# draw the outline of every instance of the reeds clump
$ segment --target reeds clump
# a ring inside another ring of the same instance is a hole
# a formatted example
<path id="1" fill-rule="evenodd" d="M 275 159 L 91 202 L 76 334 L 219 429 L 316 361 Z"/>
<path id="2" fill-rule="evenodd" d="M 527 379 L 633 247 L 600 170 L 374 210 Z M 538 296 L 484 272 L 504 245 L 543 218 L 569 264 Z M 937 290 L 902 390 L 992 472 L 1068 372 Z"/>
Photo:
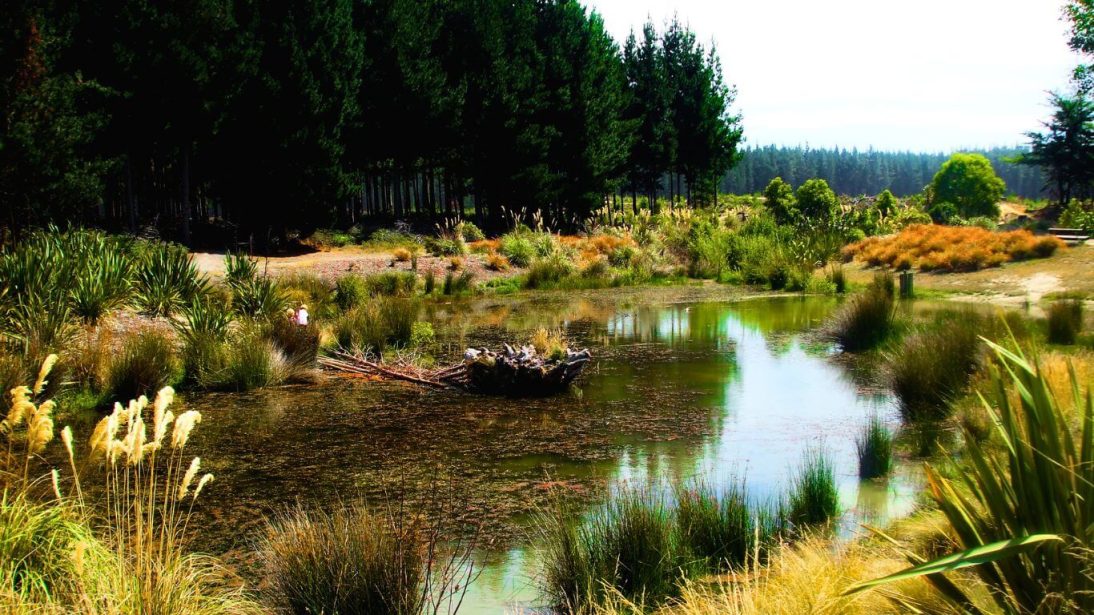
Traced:
<path id="1" fill-rule="evenodd" d="M 561 330 L 549 330 L 545 328 L 539 328 L 533 334 L 530 340 L 530 344 L 535 350 L 538 355 L 545 357 L 550 360 L 560 360 L 566 357 L 568 346 Z"/>
<path id="2" fill-rule="evenodd" d="M 457 295 L 462 294 L 470 290 L 474 276 L 470 271 L 465 271 L 458 276 L 452 271 L 448 271 L 445 276 L 442 291 L 443 295 Z"/>
<path id="3" fill-rule="evenodd" d="M 544 593 L 553 606 L 567 612 L 583 612 L 605 602 L 615 593 L 644 605 L 656 605 L 677 594 L 686 561 L 674 529 L 673 516 L 662 498 L 644 491 L 626 489 L 611 498 L 581 523 L 575 523 L 571 515 L 561 507 L 542 520 L 544 552 L 542 579 Z"/>
<path id="4" fill-rule="evenodd" d="M 347 312 L 334 322 L 333 332 L 336 343 L 342 348 L 349 351 L 381 353 L 390 346 L 402 347 L 410 341 L 419 306 L 411 300 L 387 298 L 377 298 Z"/>
<path id="5" fill-rule="evenodd" d="M 800 529 L 809 526 L 825 524 L 840 513 L 838 489 L 833 464 L 826 450 L 822 446 L 805 450 L 801 463 L 791 481 L 787 504 L 787 517 L 789 522 Z"/>
<path id="6" fill-rule="evenodd" d="M 1048 341 L 1055 344 L 1068 345 L 1075 344 L 1082 330 L 1083 320 L 1083 302 L 1079 299 L 1064 299 L 1052 303 L 1047 310 Z"/>
<path id="7" fill-rule="evenodd" d="M 893 435 L 885 425 L 880 416 L 873 413 L 867 420 L 855 440 L 860 478 L 867 479 L 878 478 L 888 475 L 893 465 Z"/>
<path id="8" fill-rule="evenodd" d="M 275 605 L 291 613 L 365 613 L 379 615 L 415 615 L 421 612 L 425 602 L 425 587 L 428 579 L 426 537 L 421 528 L 414 524 L 402 524 L 398 521 L 366 510 L 361 504 L 339 506 L 330 512 L 295 509 L 272 520 L 259 546 L 266 578 L 273 591 Z"/>
<path id="9" fill-rule="evenodd" d="M 682 544 L 695 559 L 703 562 L 703 568 L 712 572 L 724 572 L 737 568 L 765 555 L 779 529 L 777 517 L 764 507 L 754 505 L 749 502 L 745 482 L 733 482 L 720 493 L 715 492 L 709 485 L 702 483 L 678 490 L 676 498 L 676 525 Z"/>
<path id="10" fill-rule="evenodd" d="M 983 318 L 969 310 L 941 315 L 935 322 L 908 336 L 887 357 L 888 379 L 901 404 L 901 412 L 905 420 L 939 420 L 949 415 L 951 402 L 968 386 L 981 361 L 982 347 L 978 336 L 984 323 Z"/>
<path id="11" fill-rule="evenodd" d="M 371 275 L 364 279 L 367 292 L 373 296 L 398 297 L 408 297 L 413 295 L 417 284 L 417 278 L 416 273 L 405 271 L 387 272 Z"/>
<path id="12" fill-rule="evenodd" d="M 118 353 L 108 364 L 106 371 L 105 387 L 111 399 L 117 400 L 132 399 L 154 392 L 165 386 L 176 383 L 181 375 L 181 365 L 172 341 L 164 334 L 154 331 L 144 331 L 126 340 Z"/>
<path id="13" fill-rule="evenodd" d="M 876 347 L 889 337 L 893 330 L 895 305 L 893 295 L 882 286 L 874 285 L 864 292 L 854 296 L 847 303 L 834 317 L 830 329 L 832 337 L 845 351 L 856 352 Z"/>

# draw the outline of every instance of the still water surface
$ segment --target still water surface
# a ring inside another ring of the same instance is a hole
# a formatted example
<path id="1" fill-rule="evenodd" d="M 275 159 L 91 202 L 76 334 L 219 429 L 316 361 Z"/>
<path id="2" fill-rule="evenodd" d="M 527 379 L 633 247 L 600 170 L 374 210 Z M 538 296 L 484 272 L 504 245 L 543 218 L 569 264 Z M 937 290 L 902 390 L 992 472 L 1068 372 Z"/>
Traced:
<path id="1" fill-rule="evenodd" d="M 843 505 L 842 532 L 849 536 L 861 522 L 880 523 L 910 511 L 919 480 L 909 466 L 884 483 L 858 481 L 853 436 L 871 412 L 897 423 L 894 397 L 872 382 L 871 374 L 836 356 L 815 330 L 837 305 L 833 298 L 709 298 L 687 290 L 648 294 L 603 292 L 486 300 L 432 307 L 425 316 L 438 326 L 440 352 L 453 356 L 463 347 L 526 339 L 537 326 L 562 328 L 572 345 L 591 348 L 595 358 L 580 381 L 580 391 L 550 399 L 512 400 L 426 390 L 402 384 L 333 378 L 318 385 L 236 394 L 190 396 L 186 404 L 203 412 L 204 420 L 194 437 L 205 467 L 218 475 L 216 485 L 198 512 L 202 520 L 198 548 L 223 554 L 247 571 L 251 544 L 266 516 L 293 504 L 320 505 L 360 497 L 378 505 L 395 498 L 413 501 L 429 497 L 431 479 L 441 474 L 454 480 L 465 517 L 483 522 L 484 544 L 477 556 L 484 569 L 469 591 L 460 613 L 518 612 L 536 605 L 536 550 L 529 520 L 559 493 L 591 507 L 621 485 L 666 485 L 701 479 L 716 486 L 745 477 L 751 495 L 760 500 L 778 497 L 806 447 L 825 446 L 834 461 Z"/>

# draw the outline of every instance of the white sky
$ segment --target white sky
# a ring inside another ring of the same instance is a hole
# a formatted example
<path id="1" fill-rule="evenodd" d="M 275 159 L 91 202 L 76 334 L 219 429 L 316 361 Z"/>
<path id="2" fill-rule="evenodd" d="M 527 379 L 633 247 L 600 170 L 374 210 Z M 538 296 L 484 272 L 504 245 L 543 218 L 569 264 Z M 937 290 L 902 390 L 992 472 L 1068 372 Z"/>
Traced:
<path id="1" fill-rule="evenodd" d="M 738 86 L 736 109 L 742 113 L 747 144 L 755 146 L 770 144 L 936 151 L 1025 143 L 1022 133 L 1036 129 L 1048 113 L 1047 90 L 1067 90 L 1069 74 L 1080 59 L 1067 48 L 1068 24 L 1060 19 L 1063 0 L 587 0 L 587 4 L 603 16 L 607 28 L 621 43 L 632 28 L 638 33 L 649 17 L 661 32 L 675 13 L 705 44 L 716 43 L 727 83 Z"/>

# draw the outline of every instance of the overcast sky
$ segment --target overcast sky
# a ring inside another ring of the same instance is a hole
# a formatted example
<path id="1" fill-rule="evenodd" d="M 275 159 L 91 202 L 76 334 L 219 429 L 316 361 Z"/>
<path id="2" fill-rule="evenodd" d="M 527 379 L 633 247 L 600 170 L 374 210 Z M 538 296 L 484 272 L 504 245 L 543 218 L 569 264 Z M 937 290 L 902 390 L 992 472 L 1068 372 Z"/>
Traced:
<path id="1" fill-rule="evenodd" d="M 649 17 L 660 31 L 675 13 L 706 43 L 714 40 L 723 64 L 726 81 L 738 87 L 737 110 L 742 111 L 746 140 L 751 146 L 777 144 L 933 151 L 1023 143 L 1023 133 L 1036 128 L 1048 113 L 1046 91 L 1067 89 L 1070 71 L 1080 61 L 1067 47 L 1068 24 L 1060 19 L 1062 0 L 588 0 L 588 4 L 603 16 L 607 28 L 621 43 L 632 28 L 637 32 Z"/>

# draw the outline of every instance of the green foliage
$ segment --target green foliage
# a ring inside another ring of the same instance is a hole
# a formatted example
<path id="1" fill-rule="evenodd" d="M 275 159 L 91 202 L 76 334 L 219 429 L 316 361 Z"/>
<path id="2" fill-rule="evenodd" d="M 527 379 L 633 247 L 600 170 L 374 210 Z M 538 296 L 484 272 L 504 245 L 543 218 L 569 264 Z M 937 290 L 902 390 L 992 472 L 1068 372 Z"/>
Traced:
<path id="1" fill-rule="evenodd" d="M 984 318 L 970 310 L 940 314 L 932 323 L 905 337 L 897 348 L 887 354 L 889 378 L 893 389 L 900 401 L 902 414 L 907 421 L 943 419 L 950 414 L 952 401 L 966 389 L 981 360 L 981 345 L 978 337 L 985 329 Z"/>
<path id="2" fill-rule="evenodd" d="M 464 220 L 457 224 L 455 231 L 465 242 L 469 242 L 480 241 L 486 238 L 481 229 L 472 222 L 468 220 Z"/>
<path id="3" fill-rule="evenodd" d="M 109 397 L 115 401 L 124 401 L 137 398 L 142 395 L 151 397 L 164 386 L 176 383 L 181 374 L 181 366 L 176 354 L 172 341 L 161 333 L 150 331 L 146 331 L 126 339 L 121 349 L 108 365 L 105 384 Z"/>
<path id="4" fill-rule="evenodd" d="M 1085 203 L 1076 199 L 1072 199 L 1068 204 L 1064 211 L 1060 216 L 1059 223 L 1061 227 L 1070 228 L 1077 228 L 1089 233 L 1094 233 L 1094 202 Z"/>
<path id="5" fill-rule="evenodd" d="M 893 466 L 893 437 L 879 415 L 873 414 L 868 419 L 855 439 L 856 450 L 858 458 L 859 476 L 864 479 L 869 479 L 883 477 L 889 474 Z"/>
<path id="6" fill-rule="evenodd" d="M 953 155 L 942 166 L 931 181 L 931 204 L 952 203 L 962 217 L 984 216 L 999 217 L 998 203 L 1005 193 L 1005 183 L 995 173 L 990 161 L 981 154 L 958 153 Z"/>
<path id="7" fill-rule="evenodd" d="M 1094 610 L 1094 581 L 1089 574 L 1090 554 L 1094 535 L 1094 443 L 1094 405 L 1090 393 L 1080 394 L 1082 383 L 1073 369 L 1070 374 L 1071 405 L 1080 422 L 1076 429 L 1036 358 L 1028 359 L 1018 348 L 1007 349 L 988 342 L 1004 369 L 993 372 L 993 402 L 983 399 L 984 408 L 991 418 L 999 439 L 1006 445 L 987 451 L 971 433 L 966 438 L 967 462 L 953 479 L 943 477 L 938 470 L 928 466 L 927 475 L 932 495 L 964 551 L 931 562 L 915 559 L 916 567 L 851 589 L 857 591 L 903 578 L 927 574 L 927 580 L 959 606 L 970 604 L 968 596 L 940 573 L 971 565 L 1001 612 L 1012 614 L 1037 612 L 1084 613 Z"/>
<path id="8" fill-rule="evenodd" d="M 269 318 L 281 316 L 289 308 L 287 298 L 280 286 L 273 278 L 263 275 L 244 281 L 236 283 L 231 286 L 232 296 L 232 306 L 238 314 L 248 317 L 258 317 Z"/>
<path id="9" fill-rule="evenodd" d="M 154 244 L 147 250 L 138 264 L 135 278 L 136 300 L 138 306 L 147 314 L 158 316 L 169 316 L 182 308 L 207 290 L 208 282 L 197 270 L 185 249 L 167 244 Z"/>
<path id="10" fill-rule="evenodd" d="M 733 482 L 719 494 L 704 482 L 677 491 L 675 520 L 682 547 L 693 557 L 703 561 L 705 569 L 714 572 L 727 572 L 747 564 L 757 555 L 765 555 L 780 527 L 777 517 L 762 507 L 750 504 L 744 482 Z"/>
<path id="11" fill-rule="evenodd" d="M 808 220 L 824 221 L 833 218 L 838 210 L 839 204 L 835 194 L 829 187 L 826 181 L 822 179 L 811 179 L 802 184 L 796 192 L 797 206 L 802 217 Z"/>
<path id="12" fill-rule="evenodd" d="M 468 252 L 466 244 L 461 236 L 454 236 L 450 237 L 444 237 L 426 238 L 424 245 L 426 250 L 435 256 L 439 257 L 458 256 L 465 256 Z"/>
<path id="13" fill-rule="evenodd" d="M 283 381 L 285 373 L 285 357 L 270 341 L 263 338 L 256 327 L 243 332 L 229 348 L 227 361 L 222 372 L 217 377 L 215 388 L 239 391 L 245 391 L 277 384 Z"/>
<path id="14" fill-rule="evenodd" d="M 443 284 L 442 293 L 447 296 L 450 295 L 459 295 L 470 291 L 474 276 L 471 272 L 465 271 L 457 275 L 452 271 L 447 271 Z"/>
<path id="15" fill-rule="evenodd" d="M 882 217 L 887 218 L 897 210 L 899 204 L 896 198 L 889 189 L 885 189 L 877 196 L 876 205 L 878 211 Z"/>
<path id="16" fill-rule="evenodd" d="M 339 309 L 344 312 L 352 309 L 362 304 L 369 295 L 368 285 L 363 277 L 355 274 L 348 274 L 340 277 L 336 280 L 335 287 L 335 296 L 334 300 Z"/>
<path id="17" fill-rule="evenodd" d="M 533 261 L 524 277 L 524 287 L 531 289 L 543 288 L 558 282 L 575 273 L 576 268 L 572 261 L 562 252 L 557 252 L 552 255 L 538 258 Z"/>
<path id="18" fill-rule="evenodd" d="M 409 342 L 410 347 L 419 347 L 427 345 L 433 342 L 435 335 L 433 327 L 431 323 L 424 321 L 418 321 L 413 323 Z"/>
<path id="19" fill-rule="evenodd" d="M 373 296 L 406 297 L 413 295 L 417 284 L 417 278 L 416 273 L 405 271 L 387 272 L 371 275 L 365 278 L 365 286 L 369 294 Z"/>
<path id="20" fill-rule="evenodd" d="M 799 218 L 799 212 L 792 187 L 779 177 L 774 177 L 764 190 L 765 205 L 778 224 L 792 224 Z"/>
<path id="21" fill-rule="evenodd" d="M 875 285 L 864 292 L 850 298 L 834 317 L 831 326 L 832 336 L 846 352 L 855 352 L 875 348 L 889 337 L 894 328 L 895 306 L 893 294 Z"/>
<path id="22" fill-rule="evenodd" d="M 824 524 L 839 514 L 839 497 L 834 467 L 826 451 L 822 448 L 811 448 L 803 454 L 801 463 L 792 479 L 787 504 L 787 520 L 801 530 L 807 526 Z"/>
<path id="23" fill-rule="evenodd" d="M 1048 338 L 1049 343 L 1068 345 L 1075 344 L 1082 330 L 1083 324 L 1083 303 L 1081 299 L 1064 299 L 1052 303 L 1047 310 Z"/>
<path id="24" fill-rule="evenodd" d="M 416 304 L 408 300 L 387 298 L 377 298 L 349 310 L 335 321 L 333 331 L 337 345 L 347 351 L 381 353 L 390 346 L 402 347 L 407 345 L 411 339 L 418 309 Z"/>

